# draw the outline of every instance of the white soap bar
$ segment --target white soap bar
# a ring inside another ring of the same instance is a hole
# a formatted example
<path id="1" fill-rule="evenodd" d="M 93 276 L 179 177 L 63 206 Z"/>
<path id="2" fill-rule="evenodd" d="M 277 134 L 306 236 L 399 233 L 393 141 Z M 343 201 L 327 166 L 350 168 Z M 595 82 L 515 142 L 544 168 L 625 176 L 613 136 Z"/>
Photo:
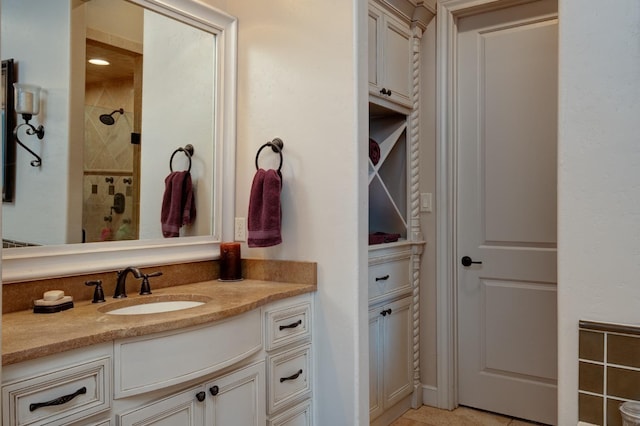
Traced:
<path id="1" fill-rule="evenodd" d="M 45 301 L 55 301 L 61 299 L 64 295 L 64 291 L 60 290 L 53 290 L 49 291 L 45 291 L 43 298 Z"/>
<path id="2" fill-rule="evenodd" d="M 44 299 L 39 299 L 34 301 L 34 305 L 37 306 L 56 306 L 65 303 L 70 302 L 74 301 L 73 300 L 72 296 L 66 296 L 54 301 L 48 301 Z"/>

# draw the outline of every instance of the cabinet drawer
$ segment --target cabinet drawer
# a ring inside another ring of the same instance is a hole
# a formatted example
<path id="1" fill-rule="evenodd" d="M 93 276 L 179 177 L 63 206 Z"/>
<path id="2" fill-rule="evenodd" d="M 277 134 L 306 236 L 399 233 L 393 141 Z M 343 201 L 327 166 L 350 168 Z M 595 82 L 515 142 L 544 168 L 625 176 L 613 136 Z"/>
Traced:
<path id="1" fill-rule="evenodd" d="M 274 417 L 267 422 L 267 426 L 313 426 L 312 417 L 311 400 L 309 399 Z"/>
<path id="2" fill-rule="evenodd" d="M 253 310 L 209 325 L 114 341 L 115 371 L 114 375 L 115 397 L 120 398 L 160 389 L 166 387 L 191 380 L 215 372 L 249 357 L 262 349 L 262 313 L 260 309 Z M 225 344 L 215 344 L 222 341 Z"/>
<path id="3" fill-rule="evenodd" d="M 311 333 L 310 325 L 311 305 L 309 301 L 295 305 L 286 307 L 280 309 L 270 310 L 266 312 L 266 350 L 269 351 L 309 337 Z"/>
<path id="4" fill-rule="evenodd" d="M 308 396 L 311 390 L 311 345 L 307 345 L 296 348 L 269 357 L 268 373 L 268 413 L 272 414 L 283 407 Z"/>
<path id="5" fill-rule="evenodd" d="M 110 419 L 105 419 L 107 420 L 99 421 L 96 423 L 92 423 L 86 426 L 111 426 L 112 424 Z"/>
<path id="6" fill-rule="evenodd" d="M 79 419 L 85 418 L 110 408 L 110 388 L 111 362 L 110 358 L 102 358 L 68 368 L 53 370 L 40 375 L 9 383 L 3 386 L 2 390 L 3 404 L 3 425 L 11 426 L 24 425 L 63 425 Z"/>
<path id="7" fill-rule="evenodd" d="M 409 267 L 409 258 L 410 254 L 395 259 L 381 263 L 372 263 L 370 260 L 369 273 L 369 299 L 370 303 L 385 299 L 390 296 L 403 295 L 411 292 L 412 289 L 410 280 Z"/>

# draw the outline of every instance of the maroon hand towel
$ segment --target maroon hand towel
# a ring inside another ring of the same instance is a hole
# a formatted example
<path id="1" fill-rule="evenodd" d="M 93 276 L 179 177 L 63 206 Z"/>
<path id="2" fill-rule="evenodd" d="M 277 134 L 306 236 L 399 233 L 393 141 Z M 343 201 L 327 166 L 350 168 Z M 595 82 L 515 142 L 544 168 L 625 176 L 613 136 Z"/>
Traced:
<path id="1" fill-rule="evenodd" d="M 272 169 L 268 170 L 259 169 L 256 173 L 252 184 L 249 203 L 248 222 L 248 247 L 267 247 L 276 245 L 282 243 L 281 232 L 281 209 L 280 196 L 282 185 L 282 181 L 280 176 L 277 171 Z"/>
<path id="2" fill-rule="evenodd" d="M 162 231 L 164 237 L 175 237 L 179 236 L 179 230 L 182 225 L 192 224 L 196 218 L 195 200 L 193 195 L 193 191 L 191 177 L 188 171 L 171 172 L 165 179 L 165 190 L 162 203 L 161 218 Z"/>

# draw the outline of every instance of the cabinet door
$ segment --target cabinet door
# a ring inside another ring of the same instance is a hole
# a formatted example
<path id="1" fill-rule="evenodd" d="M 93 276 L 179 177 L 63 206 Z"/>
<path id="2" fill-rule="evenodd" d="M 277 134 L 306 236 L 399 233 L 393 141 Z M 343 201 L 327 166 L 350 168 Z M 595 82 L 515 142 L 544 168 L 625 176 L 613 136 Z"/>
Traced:
<path id="1" fill-rule="evenodd" d="M 381 313 L 383 308 L 374 308 L 369 311 L 369 387 L 370 421 L 377 417 L 383 412 L 382 393 L 382 350 L 381 343 L 382 323 L 383 317 Z"/>
<path id="2" fill-rule="evenodd" d="M 266 422 L 265 369 L 263 361 L 214 380 L 206 385 L 207 395 L 207 418 L 206 425 L 217 426 L 264 426 Z"/>
<path id="3" fill-rule="evenodd" d="M 412 109 L 412 64 L 411 31 L 408 24 L 404 22 L 380 8 L 375 3 L 370 3 L 368 18 L 368 58 L 369 92 L 378 98 L 396 103 Z"/>
<path id="4" fill-rule="evenodd" d="M 380 57 L 382 48 L 382 43 L 379 39 L 381 32 L 380 28 L 382 28 L 382 13 L 380 9 L 371 4 L 370 3 L 368 18 L 368 62 L 369 88 L 370 92 L 379 96 L 382 85 L 381 79 L 382 75 L 382 58 Z"/>
<path id="5" fill-rule="evenodd" d="M 411 311 L 411 297 L 407 297 L 383 306 L 387 313 L 384 317 L 382 330 L 383 372 L 383 396 L 385 408 L 390 407 L 412 392 L 413 366 L 413 354 L 412 347 L 413 325 Z"/>
<path id="6" fill-rule="evenodd" d="M 383 57 L 383 69 L 384 87 L 392 93 L 386 96 L 391 100 L 411 108 L 412 94 L 412 84 L 411 71 L 412 65 L 411 42 L 411 33 L 408 26 L 390 15 L 386 15 L 384 20 L 383 33 L 384 44 Z"/>
<path id="7" fill-rule="evenodd" d="M 192 388 L 156 402 L 128 412 L 118 416 L 118 425 L 123 426 L 203 426 L 204 416 L 204 408 L 206 397 L 205 390 L 201 387 Z"/>

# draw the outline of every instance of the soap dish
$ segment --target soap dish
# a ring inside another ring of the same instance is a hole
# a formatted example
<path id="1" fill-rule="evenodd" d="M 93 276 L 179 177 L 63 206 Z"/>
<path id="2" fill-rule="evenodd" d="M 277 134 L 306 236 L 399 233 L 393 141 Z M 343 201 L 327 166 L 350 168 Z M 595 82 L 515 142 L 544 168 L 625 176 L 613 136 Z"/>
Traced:
<path id="1" fill-rule="evenodd" d="M 34 313 L 53 313 L 63 311 L 74 307 L 73 300 L 72 296 L 64 296 L 56 300 L 51 300 L 39 299 L 34 301 L 34 305 L 33 310 Z"/>
<path id="2" fill-rule="evenodd" d="M 69 301 L 56 305 L 42 306 L 36 305 L 32 308 L 34 313 L 53 313 L 62 311 L 70 309 L 74 307 L 73 301 Z"/>

